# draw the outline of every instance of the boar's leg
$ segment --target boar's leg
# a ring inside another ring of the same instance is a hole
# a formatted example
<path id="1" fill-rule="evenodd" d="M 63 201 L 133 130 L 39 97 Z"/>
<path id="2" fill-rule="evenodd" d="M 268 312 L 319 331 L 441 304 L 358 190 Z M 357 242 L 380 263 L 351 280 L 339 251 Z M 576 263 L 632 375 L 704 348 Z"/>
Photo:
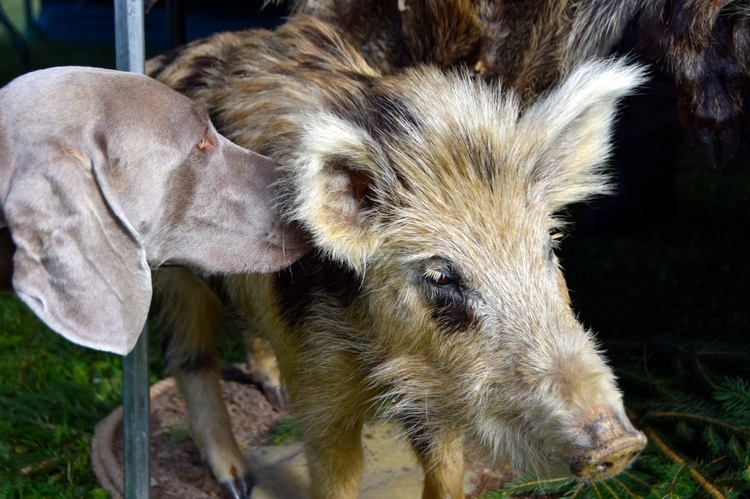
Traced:
<path id="1" fill-rule="evenodd" d="M 217 327 L 222 309 L 221 302 L 203 281 L 183 269 L 169 268 L 154 273 L 154 290 L 161 290 L 157 295 L 160 307 L 157 319 L 165 339 L 165 354 L 168 372 L 174 375 L 181 393 L 187 404 L 191 436 L 214 475 L 231 498 L 248 498 L 251 484 L 242 456 L 231 430 L 229 415 L 221 394 L 217 341 L 220 335 Z"/>
<path id="2" fill-rule="evenodd" d="M 364 458 L 361 437 L 363 422 L 362 417 L 354 420 L 340 421 L 335 422 L 323 433 L 319 434 L 312 438 L 306 438 L 306 447 L 310 476 L 310 497 L 314 499 L 333 498 L 342 499 L 358 497 L 358 491 L 364 467 Z"/>
<path id="3" fill-rule="evenodd" d="M 423 499 L 444 498 L 460 499 L 464 497 L 463 489 L 464 461 L 462 438 L 458 435 L 453 433 L 433 434 L 413 430 L 409 430 L 410 440 L 424 471 Z"/>
<path id="4" fill-rule="evenodd" d="M 228 497 L 240 499 L 248 498 L 252 483 L 240 451 L 232 433 L 229 415 L 221 395 L 218 370 L 204 371 L 193 373 L 178 369 L 175 374 L 175 378 L 188 406 L 190 430 L 191 436 L 200 450 L 202 456 L 224 489 Z"/>
<path id="5" fill-rule="evenodd" d="M 364 467 L 364 455 L 362 443 L 362 429 L 366 414 L 373 404 L 373 394 L 366 386 L 351 352 L 346 352 L 330 333 L 324 341 L 305 343 L 301 349 L 299 331 L 285 330 L 271 338 L 278 353 L 279 365 L 284 383 L 288 390 L 292 407 L 305 447 L 310 479 L 310 497 L 314 499 L 330 498 L 342 499 L 357 498 L 360 482 Z M 325 330 L 316 330 L 308 324 L 306 329 L 310 338 L 323 334 Z M 278 345 L 275 340 L 283 340 Z"/>
<path id="6" fill-rule="evenodd" d="M 247 367 L 253 379 L 260 384 L 263 391 L 267 399 L 276 410 L 281 411 L 286 409 L 288 405 L 288 398 L 282 382 L 276 358 L 271 345 L 268 341 L 253 334 L 253 332 L 246 332 L 243 336 L 247 354 Z"/>
<path id="7" fill-rule="evenodd" d="M 325 415 L 325 420 L 312 421 L 310 411 L 297 412 L 303 434 L 310 478 L 310 497 L 314 499 L 333 498 L 342 499 L 358 497 L 358 490 L 364 467 L 364 457 L 361 436 L 364 420 L 362 416 L 347 416 L 346 408 L 335 415 L 335 411 Z"/>

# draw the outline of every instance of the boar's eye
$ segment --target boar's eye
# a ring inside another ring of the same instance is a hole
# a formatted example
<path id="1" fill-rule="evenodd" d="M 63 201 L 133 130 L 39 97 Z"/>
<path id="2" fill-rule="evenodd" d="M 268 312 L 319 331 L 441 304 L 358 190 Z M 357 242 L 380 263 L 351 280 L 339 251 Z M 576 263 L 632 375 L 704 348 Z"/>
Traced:
<path id="1" fill-rule="evenodd" d="M 461 330 L 469 326 L 472 322 L 472 316 L 464 295 L 464 287 L 458 274 L 447 261 L 440 259 L 435 259 L 426 266 L 422 272 L 421 277 L 423 295 L 428 303 L 433 317 L 441 327 L 450 332 Z"/>
<path id="2" fill-rule="evenodd" d="M 447 268 L 427 268 L 424 273 L 424 277 L 430 285 L 439 288 L 454 288 L 458 289 L 459 284 L 458 280 L 452 271 Z"/>

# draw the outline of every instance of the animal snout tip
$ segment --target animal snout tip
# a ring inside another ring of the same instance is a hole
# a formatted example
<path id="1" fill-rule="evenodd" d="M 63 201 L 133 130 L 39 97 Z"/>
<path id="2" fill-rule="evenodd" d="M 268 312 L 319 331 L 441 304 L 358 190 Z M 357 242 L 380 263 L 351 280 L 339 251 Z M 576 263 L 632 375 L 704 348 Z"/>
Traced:
<path id="1" fill-rule="evenodd" d="M 628 467 L 637 457 L 647 444 L 647 439 L 643 433 L 636 431 L 629 434 L 615 438 L 603 443 L 594 449 L 585 451 L 571 460 L 570 465 L 570 471 L 576 477 L 587 482 L 595 482 L 609 478 L 619 473 Z"/>

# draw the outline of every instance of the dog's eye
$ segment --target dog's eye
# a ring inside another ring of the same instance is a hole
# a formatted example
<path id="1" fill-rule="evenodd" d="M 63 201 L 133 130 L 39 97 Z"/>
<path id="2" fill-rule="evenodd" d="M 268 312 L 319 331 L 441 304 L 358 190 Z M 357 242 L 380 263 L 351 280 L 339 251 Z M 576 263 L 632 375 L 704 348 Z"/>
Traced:
<path id="1" fill-rule="evenodd" d="M 201 139 L 195 146 L 197 150 L 205 153 L 213 150 L 215 146 L 215 143 L 209 135 L 205 134 Z"/>

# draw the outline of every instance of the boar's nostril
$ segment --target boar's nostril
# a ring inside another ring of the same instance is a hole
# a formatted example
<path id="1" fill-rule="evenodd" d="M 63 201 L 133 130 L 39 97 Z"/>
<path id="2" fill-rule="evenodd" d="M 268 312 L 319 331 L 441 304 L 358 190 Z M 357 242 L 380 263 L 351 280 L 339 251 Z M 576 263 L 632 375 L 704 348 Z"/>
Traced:
<path id="1" fill-rule="evenodd" d="M 570 463 L 570 470 L 573 475 L 587 482 L 594 482 L 611 477 L 628 467 L 646 445 L 646 438 L 641 432 L 635 432 L 606 442 L 573 458 Z"/>
<path id="2" fill-rule="evenodd" d="M 598 466 L 597 472 L 598 471 L 601 473 L 606 473 L 614 467 L 614 463 L 607 461 L 609 462 L 604 462 L 600 463 L 596 466 Z"/>

